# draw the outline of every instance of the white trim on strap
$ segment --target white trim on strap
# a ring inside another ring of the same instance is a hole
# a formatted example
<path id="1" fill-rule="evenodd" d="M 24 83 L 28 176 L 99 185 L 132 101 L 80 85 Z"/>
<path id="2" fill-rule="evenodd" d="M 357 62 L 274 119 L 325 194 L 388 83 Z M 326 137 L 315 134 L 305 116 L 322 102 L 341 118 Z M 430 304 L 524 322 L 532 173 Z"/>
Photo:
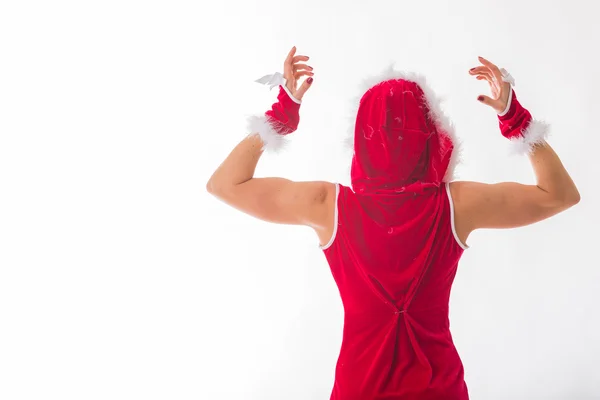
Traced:
<path id="1" fill-rule="evenodd" d="M 325 250 L 329 248 L 333 244 L 335 239 L 337 235 L 338 225 L 338 215 L 339 211 L 338 204 L 338 200 L 340 191 L 340 187 L 338 183 L 336 183 L 336 196 L 335 200 L 334 219 L 334 228 L 332 236 L 327 244 L 323 246 L 319 246 L 321 250 Z"/>
<path id="2" fill-rule="evenodd" d="M 465 250 L 469 248 L 469 246 L 463 243 L 459 238 L 456 231 L 455 222 L 455 218 L 454 205 L 450 189 L 450 182 L 448 182 L 444 185 L 446 185 L 446 190 L 449 202 L 451 215 L 451 227 L 453 234 L 454 237 L 457 243 Z"/>

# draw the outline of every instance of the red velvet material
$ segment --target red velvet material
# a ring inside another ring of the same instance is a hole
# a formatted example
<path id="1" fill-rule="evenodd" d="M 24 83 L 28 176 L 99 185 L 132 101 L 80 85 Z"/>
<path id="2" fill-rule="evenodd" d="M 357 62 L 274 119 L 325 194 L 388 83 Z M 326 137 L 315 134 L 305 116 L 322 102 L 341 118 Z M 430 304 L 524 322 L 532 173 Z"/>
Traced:
<path id="1" fill-rule="evenodd" d="M 274 129 L 281 135 L 287 135 L 296 131 L 300 120 L 299 111 L 301 105 L 292 100 L 282 86 L 280 86 L 277 101 L 272 105 L 272 109 L 265 113 Z"/>
<path id="2" fill-rule="evenodd" d="M 392 80 L 375 85 L 362 97 L 355 125 L 354 154 L 351 173 L 352 189 L 341 185 L 337 203 L 338 223 L 334 241 L 324 252 L 339 290 L 345 311 L 343 341 L 337 365 L 331 400 L 468 400 L 468 392 L 464 380 L 462 363 L 453 342 L 449 327 L 448 310 L 450 291 L 463 250 L 454 237 L 452 229 L 452 209 L 443 181 L 454 146 L 450 138 L 432 121 L 428 104 L 420 87 L 415 83 L 403 80 Z"/>
<path id="3" fill-rule="evenodd" d="M 468 400 L 468 394 L 461 361 L 453 342 L 449 327 L 448 310 L 450 291 L 463 250 L 454 238 L 451 226 L 451 209 L 445 185 L 428 187 L 419 193 L 385 194 L 356 194 L 349 187 L 341 186 L 338 201 L 338 223 L 335 241 L 324 252 L 339 290 L 345 311 L 343 341 L 337 364 L 331 400 Z"/>
<path id="4" fill-rule="evenodd" d="M 422 90 L 416 83 L 404 80 L 391 80 L 380 83 L 367 91 L 361 100 L 355 125 L 354 142 L 354 153 L 351 170 L 352 186 L 357 193 L 419 190 L 422 186 L 440 185 L 448 168 L 454 146 L 449 136 L 434 124 L 430 116 L 430 111 Z"/>
<path id="5" fill-rule="evenodd" d="M 509 139 L 517 138 L 523 136 L 523 133 L 532 121 L 532 117 L 529 111 L 522 106 L 518 100 L 516 94 L 513 89 L 512 96 L 512 100 L 508 112 L 503 116 L 498 116 L 500 129 L 503 136 Z"/>

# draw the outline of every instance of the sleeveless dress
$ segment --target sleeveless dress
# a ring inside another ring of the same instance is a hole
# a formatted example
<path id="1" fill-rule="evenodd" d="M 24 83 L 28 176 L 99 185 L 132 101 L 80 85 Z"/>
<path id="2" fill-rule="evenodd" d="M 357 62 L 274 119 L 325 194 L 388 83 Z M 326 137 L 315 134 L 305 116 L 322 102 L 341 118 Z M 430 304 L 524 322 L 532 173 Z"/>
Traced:
<path id="1" fill-rule="evenodd" d="M 342 344 L 337 364 L 331 400 L 465 400 L 469 399 L 462 363 L 451 336 L 448 314 L 450 292 L 460 258 L 467 246 L 460 242 L 454 229 L 454 213 L 452 199 L 447 182 L 418 192 L 394 193 L 356 193 L 350 188 L 337 183 L 335 229 L 331 242 L 322 247 L 341 296 L 345 312 Z"/>

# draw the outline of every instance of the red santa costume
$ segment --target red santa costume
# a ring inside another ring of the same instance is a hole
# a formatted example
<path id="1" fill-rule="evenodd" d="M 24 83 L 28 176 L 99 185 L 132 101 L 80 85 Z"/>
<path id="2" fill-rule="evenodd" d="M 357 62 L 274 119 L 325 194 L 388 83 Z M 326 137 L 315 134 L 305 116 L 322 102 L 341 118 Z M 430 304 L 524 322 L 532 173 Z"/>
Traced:
<path id="1" fill-rule="evenodd" d="M 341 296 L 345 313 L 342 345 L 336 368 L 331 400 L 468 400 L 462 361 L 454 345 L 449 326 L 449 297 L 459 260 L 467 246 L 459 240 L 454 227 L 453 204 L 448 184 L 458 157 L 458 145 L 452 125 L 442 112 L 439 101 L 422 76 L 389 71 L 384 77 L 370 82 L 358 105 L 353 135 L 354 149 L 351 171 L 352 187 L 336 184 L 335 232 L 329 243 L 322 247 Z M 300 103 L 285 88 L 280 75 L 263 78 L 262 83 L 281 84 L 279 100 L 265 116 L 252 120 L 251 131 L 260 133 L 267 149 L 280 147 L 285 135 L 295 131 L 298 123 Z M 499 115 L 501 132 L 525 151 L 544 139 L 548 128 L 544 123 L 533 121 L 530 114 L 517 101 L 512 89 L 507 109 Z M 504 71 L 505 80 L 514 84 L 513 78 Z"/>

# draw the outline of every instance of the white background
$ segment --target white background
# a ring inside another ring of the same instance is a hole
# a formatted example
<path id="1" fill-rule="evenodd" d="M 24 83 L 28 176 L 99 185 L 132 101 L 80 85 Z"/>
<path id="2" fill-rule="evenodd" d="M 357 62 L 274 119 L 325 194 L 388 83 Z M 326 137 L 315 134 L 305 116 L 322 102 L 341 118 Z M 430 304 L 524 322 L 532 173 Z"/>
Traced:
<path id="1" fill-rule="evenodd" d="M 544 222 L 520 230 L 478 232 L 471 237 L 454 286 L 451 307 L 452 331 L 466 368 L 466 377 L 473 399 L 600 399 L 600 311 L 599 211 L 598 44 L 597 4 L 586 1 L 359 1 L 96 1 L 6 1 L 0 5 L 0 400 L 38 399 L 233 399 L 288 400 L 329 399 L 342 329 L 342 305 L 315 235 L 307 229 L 267 224 L 237 212 L 207 194 L 204 186 L 213 171 L 245 133 L 245 116 L 269 109 L 276 95 L 252 80 L 281 69 L 282 60 L 293 45 L 312 58 L 316 81 L 303 102 L 301 127 L 286 154 L 263 157 L 257 175 L 304 180 L 322 179 L 348 184 L 349 158 L 340 145 L 348 128 L 347 112 L 361 80 L 394 62 L 399 69 L 422 72 L 441 96 L 464 144 L 464 159 L 458 177 L 470 180 L 535 182 L 526 158 L 511 157 L 492 110 L 475 101 L 488 88 L 468 75 L 480 54 L 508 69 L 516 78 L 519 97 L 535 116 L 553 125 L 552 143 L 580 189 L 582 200 L 575 208 Z"/>

